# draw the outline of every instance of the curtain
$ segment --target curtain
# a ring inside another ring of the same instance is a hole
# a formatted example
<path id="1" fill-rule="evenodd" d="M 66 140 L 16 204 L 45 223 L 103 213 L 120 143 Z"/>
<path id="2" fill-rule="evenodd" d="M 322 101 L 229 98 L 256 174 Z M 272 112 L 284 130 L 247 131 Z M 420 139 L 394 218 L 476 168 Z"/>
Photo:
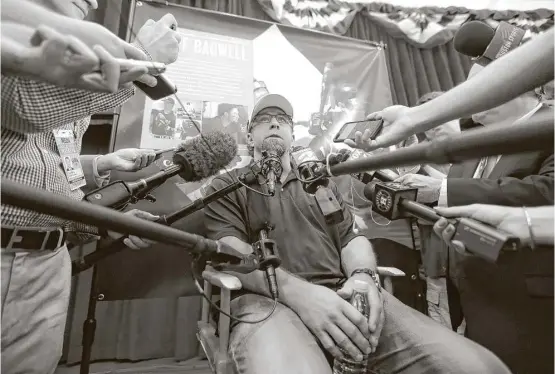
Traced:
<path id="1" fill-rule="evenodd" d="M 364 14 L 358 13 L 355 17 L 346 35 L 358 39 L 382 42 L 386 45 L 385 52 L 392 90 L 393 101 L 397 104 L 411 106 L 415 105 L 420 96 L 431 91 L 446 91 L 465 80 L 471 66 L 471 62 L 469 58 L 456 52 L 451 41 L 437 47 L 426 49 L 421 49 L 412 45 L 403 38 L 397 38 L 387 33 L 386 29 L 375 23 L 370 22 Z"/>

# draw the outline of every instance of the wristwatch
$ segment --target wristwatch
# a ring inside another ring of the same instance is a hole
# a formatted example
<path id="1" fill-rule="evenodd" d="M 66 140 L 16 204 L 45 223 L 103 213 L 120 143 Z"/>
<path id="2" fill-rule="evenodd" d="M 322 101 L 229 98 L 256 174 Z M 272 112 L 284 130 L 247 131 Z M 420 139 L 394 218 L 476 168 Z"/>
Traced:
<path id="1" fill-rule="evenodd" d="M 379 276 L 377 272 L 368 268 L 358 268 L 360 269 L 356 269 L 351 273 L 350 277 L 351 277 L 356 274 L 362 273 L 366 274 L 370 276 L 374 282 L 379 292 L 381 293 L 382 288 Z"/>

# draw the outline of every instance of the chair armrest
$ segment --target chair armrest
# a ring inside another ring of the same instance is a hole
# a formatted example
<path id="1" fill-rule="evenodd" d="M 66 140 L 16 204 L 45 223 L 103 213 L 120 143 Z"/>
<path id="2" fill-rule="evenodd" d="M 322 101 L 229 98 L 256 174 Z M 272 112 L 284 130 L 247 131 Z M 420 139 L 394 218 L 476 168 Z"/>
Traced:
<path id="1" fill-rule="evenodd" d="M 214 269 L 207 267 L 202 274 L 203 279 L 209 282 L 210 284 L 226 290 L 239 290 L 242 288 L 242 284 L 240 280 L 236 277 L 232 275 L 214 270 Z"/>
<path id="2" fill-rule="evenodd" d="M 378 274 L 383 276 L 386 277 L 399 277 L 407 275 L 401 270 L 397 268 L 393 267 L 378 267 Z"/>

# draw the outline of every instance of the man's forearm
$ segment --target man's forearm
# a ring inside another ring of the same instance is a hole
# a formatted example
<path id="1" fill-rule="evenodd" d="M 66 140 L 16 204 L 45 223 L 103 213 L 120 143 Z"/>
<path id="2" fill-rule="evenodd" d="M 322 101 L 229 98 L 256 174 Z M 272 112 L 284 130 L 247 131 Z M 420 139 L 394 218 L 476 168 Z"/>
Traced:
<path id="1" fill-rule="evenodd" d="M 553 28 L 535 37 L 530 41 L 491 63 L 474 77 L 453 88 L 442 95 L 427 103 L 410 109 L 410 117 L 414 124 L 414 133 L 425 131 L 443 123 L 496 107 L 553 79 L 554 65 L 554 30 Z"/>
<path id="2" fill-rule="evenodd" d="M 285 305 L 290 306 L 295 303 L 300 301 L 299 299 L 303 293 L 302 288 L 310 284 L 306 281 L 289 273 L 282 269 L 278 268 L 276 273 L 279 295 L 279 302 Z M 232 272 L 230 271 L 226 272 L 235 276 L 241 281 L 243 288 L 249 291 L 269 297 L 271 296 L 265 274 L 261 271 L 257 271 L 247 274 Z M 248 244 L 235 237 L 225 237 L 219 240 L 224 242 L 242 253 L 247 254 L 252 253 L 252 247 Z"/>
<path id="3" fill-rule="evenodd" d="M 39 5 L 33 3 L 27 0 L 4 0 L 2 3 L 2 21 L 10 21 L 19 23 L 34 28 L 42 24 L 53 28 L 58 31 L 64 32 L 69 35 L 79 36 L 82 31 L 78 27 L 81 22 L 85 22 L 66 17 L 51 11 Z"/>
<path id="4" fill-rule="evenodd" d="M 348 278 L 354 270 L 362 268 L 368 268 L 373 270 L 377 270 L 377 261 L 371 244 L 367 238 L 362 236 L 359 236 L 354 238 L 342 249 L 341 256 L 342 269 Z"/>

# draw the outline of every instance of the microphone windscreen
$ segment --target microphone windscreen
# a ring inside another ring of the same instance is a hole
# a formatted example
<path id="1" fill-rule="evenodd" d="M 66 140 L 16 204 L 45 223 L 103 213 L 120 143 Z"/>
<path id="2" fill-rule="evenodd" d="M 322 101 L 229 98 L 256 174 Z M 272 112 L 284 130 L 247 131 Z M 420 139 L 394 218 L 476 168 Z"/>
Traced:
<path id="1" fill-rule="evenodd" d="M 264 139 L 261 146 L 261 151 L 265 151 L 269 153 L 270 154 L 274 154 L 280 157 L 284 154 L 286 149 L 285 146 L 283 139 L 282 139 L 278 137 L 269 137 L 265 139 Z"/>
<path id="2" fill-rule="evenodd" d="M 365 185 L 363 192 L 365 198 L 371 201 L 374 201 L 374 195 L 375 187 L 375 183 L 369 183 Z"/>
<path id="3" fill-rule="evenodd" d="M 459 28 L 454 37 L 454 47 L 457 52 L 472 57 L 477 57 L 482 56 L 488 46 L 492 40 L 495 34 L 495 30 L 485 23 L 480 21 L 471 21 L 464 24 Z"/>
<path id="4" fill-rule="evenodd" d="M 173 163 L 183 166 L 183 171 L 178 175 L 186 181 L 191 182 L 200 181 L 211 176 L 215 175 L 226 166 L 236 157 L 238 150 L 236 140 L 230 135 L 220 131 L 216 131 L 200 135 L 181 143 L 178 147 L 173 159 Z"/>

